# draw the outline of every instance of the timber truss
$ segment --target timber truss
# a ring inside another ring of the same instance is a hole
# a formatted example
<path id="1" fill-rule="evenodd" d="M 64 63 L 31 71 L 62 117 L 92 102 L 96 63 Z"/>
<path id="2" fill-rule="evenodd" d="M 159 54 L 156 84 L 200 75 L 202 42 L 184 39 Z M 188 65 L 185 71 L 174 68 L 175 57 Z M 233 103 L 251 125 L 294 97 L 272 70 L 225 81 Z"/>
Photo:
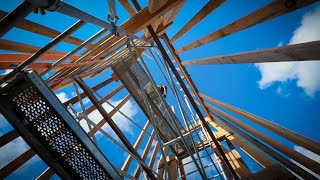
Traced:
<path id="1" fill-rule="evenodd" d="M 228 25 L 176 50 L 172 44 L 225 2 L 225 0 L 211 0 L 185 25 L 171 39 L 165 34 L 184 5 L 185 0 L 149 0 L 147 7 L 141 7 L 136 0 L 131 0 L 134 7 L 126 0 L 118 0 L 132 17 L 117 27 L 118 17 L 114 0 L 108 0 L 109 13 L 107 20 L 103 20 L 60 0 L 45 0 L 39 1 L 25 0 L 11 12 L 0 11 L 0 38 L 14 27 L 53 39 L 43 47 L 18 42 L 14 40 L 0 39 L 0 48 L 14 53 L 0 53 L 0 70 L 13 70 L 0 78 L 0 112 L 14 129 L 0 137 L 0 148 L 4 148 L 17 140 L 21 136 L 30 148 L 0 168 L 0 179 L 8 177 L 35 156 L 39 156 L 48 166 L 43 172 L 38 174 L 37 179 L 49 179 L 55 174 L 65 179 L 188 179 L 193 173 L 203 179 L 294 179 L 298 177 L 306 179 L 318 179 L 320 174 L 320 164 L 237 119 L 235 115 L 247 120 L 308 150 L 320 155 L 320 143 L 298 134 L 269 121 L 202 93 L 196 87 L 185 67 L 195 65 L 253 63 L 285 61 L 302 61 L 320 59 L 320 41 L 311 42 L 243 53 L 192 60 L 181 61 L 179 54 L 219 39 L 260 23 L 267 21 L 311 4 L 317 0 L 276 0 Z M 59 13 L 77 19 L 74 24 L 62 32 L 26 19 L 29 14 L 34 12 L 44 14 L 51 13 L 55 16 Z M 176 114 L 158 90 L 157 85 L 145 61 L 146 56 L 155 62 L 173 94 L 181 112 L 181 117 Z M 138 122 L 124 113 L 122 108 L 132 97 L 148 120 Z M 120 113 L 127 121 L 141 132 L 136 138 L 128 137 L 120 125 L 115 122 L 114 115 Z M 101 29 L 85 41 L 71 35 L 89 23 Z M 53 92 L 72 86 L 74 97 L 62 103 L 58 99 Z M 63 42 L 77 46 L 69 52 L 57 51 L 52 48 Z M 112 156 L 125 153 L 127 157 L 121 167 L 111 162 Z M 261 170 L 255 173 L 250 170 L 248 163 L 240 154 L 245 154 L 253 162 L 259 165 Z M 110 99 L 125 91 L 126 95 L 117 105 L 112 104 Z M 118 146 L 119 152 L 105 153 L 103 147 Z M 109 139 L 109 143 L 99 144 L 97 133 Z M 102 118 L 97 121 L 90 118 L 92 112 L 99 112 Z M 117 137 L 105 129 L 103 125 L 108 125 Z M 85 106 L 84 98 L 90 99 L 89 107 Z M 136 34 L 144 30 L 144 35 L 139 38 Z M 105 104 L 113 108 L 108 113 Z M 98 83 L 91 87 L 91 79 Z M 102 76 L 110 71 L 111 77 Z M 187 171 L 187 167 L 191 165 L 194 169 Z M 85 127 L 81 122 L 86 122 Z"/>

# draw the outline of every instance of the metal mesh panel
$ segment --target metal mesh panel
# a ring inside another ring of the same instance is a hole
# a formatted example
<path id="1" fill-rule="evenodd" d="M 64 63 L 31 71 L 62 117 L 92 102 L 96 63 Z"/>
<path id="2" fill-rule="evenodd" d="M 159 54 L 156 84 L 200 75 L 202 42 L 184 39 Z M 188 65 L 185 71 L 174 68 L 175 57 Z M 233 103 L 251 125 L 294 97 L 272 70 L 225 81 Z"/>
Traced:
<path id="1" fill-rule="evenodd" d="M 107 176 L 97 164 L 93 160 L 89 155 L 87 151 L 72 133 L 66 128 L 64 124 L 58 116 L 53 112 L 48 104 L 37 92 L 33 87 L 29 88 L 19 92 L 15 91 L 12 95 L 13 101 L 18 109 L 24 114 L 26 120 L 32 127 L 36 131 L 43 137 L 44 137 L 48 144 L 50 146 L 72 167 L 79 176 L 85 179 L 107 179 Z"/>
<path id="2" fill-rule="evenodd" d="M 151 105 L 151 110 L 155 120 L 156 125 L 164 138 L 165 141 L 169 141 L 175 139 L 178 135 L 177 130 L 173 130 L 175 129 L 174 121 L 178 124 L 178 130 L 182 131 L 184 129 L 182 125 L 175 116 L 170 115 L 169 111 L 171 110 L 168 106 L 165 101 L 163 101 L 156 91 L 157 91 L 157 87 L 152 84 L 150 80 L 147 76 L 144 70 L 139 63 L 135 60 L 129 58 L 118 63 L 112 67 L 114 71 L 119 77 L 122 82 L 135 99 L 145 113 L 148 114 L 147 105 L 147 101 L 151 102 L 152 106 Z M 137 79 L 139 80 L 144 89 L 147 93 L 147 99 L 143 99 L 143 95 Z M 186 138 L 189 146 L 192 143 L 190 138 Z M 179 140 L 180 147 L 183 147 L 183 144 Z"/>
<path id="3" fill-rule="evenodd" d="M 2 95 L 5 94 L 5 100 L 10 102 L 2 102 L 9 104 L 11 109 L 15 111 L 10 113 L 19 114 L 19 120 L 12 120 L 11 117 L 11 122 L 16 121 L 16 123 L 26 124 L 25 128 L 35 136 L 38 142 L 48 150 L 48 152 L 38 151 L 39 155 L 43 153 L 51 153 L 55 159 L 59 159 L 59 164 L 66 168 L 70 175 L 76 179 L 110 179 L 109 170 L 99 164 L 104 161 L 97 162 L 97 158 L 98 156 L 94 157 L 92 149 L 88 151 L 88 141 L 84 144 L 82 139 L 86 138 L 94 145 L 82 129 L 83 132 L 82 137 L 78 137 L 79 133 L 75 133 L 74 128 L 73 129 L 66 122 L 53 107 L 45 97 L 39 91 L 37 87 L 27 81 L 21 80 L 5 92 L 2 92 Z M 35 148 L 37 151 L 37 146 L 31 143 L 30 146 Z M 20 134 L 24 137 L 28 139 L 26 135 Z M 95 154 L 99 153 L 96 148 Z M 10 120 L 10 116 L 9 115 L 7 119 Z"/>

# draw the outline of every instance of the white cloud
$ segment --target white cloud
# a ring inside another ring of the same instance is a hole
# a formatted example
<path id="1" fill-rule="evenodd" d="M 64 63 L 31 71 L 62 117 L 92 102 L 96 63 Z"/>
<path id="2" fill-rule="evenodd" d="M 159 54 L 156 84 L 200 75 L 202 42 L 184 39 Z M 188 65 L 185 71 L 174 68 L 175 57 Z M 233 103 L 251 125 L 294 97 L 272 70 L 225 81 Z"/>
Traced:
<path id="1" fill-rule="evenodd" d="M 133 130 L 131 126 L 132 123 L 125 117 L 118 112 L 111 116 L 113 120 L 123 132 L 126 132 L 132 135 L 133 135 Z M 138 110 L 138 109 L 130 99 L 128 102 L 123 105 L 120 109 L 125 115 L 131 118 L 132 118 L 137 114 Z M 94 110 L 93 112 L 88 115 L 89 119 L 96 123 L 96 124 L 100 122 L 103 118 L 101 114 L 100 114 L 98 110 Z M 108 133 L 114 135 L 114 133 L 107 123 L 101 128 L 103 129 Z M 81 119 L 80 124 L 84 129 L 88 133 L 89 129 L 86 121 Z M 109 105 L 105 103 L 102 105 L 107 112 L 110 113 L 113 108 Z M 114 101 L 110 100 L 109 102 L 114 106 L 115 106 L 121 102 L 123 100 Z M 101 134 L 100 131 L 99 134 Z"/>
<path id="2" fill-rule="evenodd" d="M 56 95 L 61 102 L 63 103 L 69 100 L 69 98 L 65 92 L 59 92 L 61 93 L 57 93 Z"/>
<path id="3" fill-rule="evenodd" d="M 0 147 L 0 168 L 4 167 L 6 165 L 13 160 L 23 153 L 29 149 L 29 147 L 21 137 L 18 137 L 18 138 L 2 147 L 1 149 Z"/>
<path id="4" fill-rule="evenodd" d="M 8 121 L 3 117 L 4 116 L 0 114 L 0 130 L 0 134 L 2 134 L 2 131 L 1 130 L 2 130 L 9 126 L 10 125 Z"/>
<path id="5" fill-rule="evenodd" d="M 4 70 L 3 73 L 0 74 L 1 75 L 5 75 L 11 72 L 13 70 L 11 69 L 7 70 Z"/>
<path id="6" fill-rule="evenodd" d="M 304 62 L 286 62 L 266 63 L 262 63 L 256 64 L 260 71 L 262 76 L 261 80 L 259 82 L 259 87 L 262 89 L 266 88 L 270 86 L 276 82 L 280 82 L 284 83 L 290 80 L 297 80 L 297 86 L 303 88 L 307 95 L 313 97 L 317 91 L 320 91 L 320 61 L 306 61 Z M 290 41 L 290 44 L 295 44 L 307 42 L 320 40 L 320 7 L 317 7 L 314 11 L 309 13 L 305 14 L 301 22 L 301 26 L 297 29 L 295 31 Z"/>

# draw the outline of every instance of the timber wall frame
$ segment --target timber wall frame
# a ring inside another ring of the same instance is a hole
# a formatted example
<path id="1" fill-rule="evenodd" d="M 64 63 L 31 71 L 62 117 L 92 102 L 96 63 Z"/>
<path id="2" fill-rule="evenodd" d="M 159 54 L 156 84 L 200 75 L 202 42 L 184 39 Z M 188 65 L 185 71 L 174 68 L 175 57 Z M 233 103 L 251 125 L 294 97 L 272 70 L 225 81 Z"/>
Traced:
<path id="1" fill-rule="evenodd" d="M 137 179 L 146 175 L 149 179 L 166 178 L 171 175 L 173 179 L 188 179 L 188 175 L 196 172 L 186 172 L 184 168 L 187 164 L 183 159 L 188 158 L 188 153 L 180 156 L 162 154 L 170 150 L 154 139 L 163 139 L 157 136 L 150 119 L 141 125 L 142 129 L 134 144 L 130 143 L 119 127 L 113 122 L 112 118 L 131 98 L 131 93 L 127 94 L 109 113 L 101 105 L 123 91 L 126 87 L 121 84 L 111 90 L 100 99 L 96 98 L 93 92 L 109 87 L 120 80 L 114 73 L 91 88 L 83 80 L 93 78 L 107 70 L 111 70 L 112 62 L 120 61 L 129 55 L 127 48 L 127 37 L 133 39 L 138 48 L 133 55 L 138 59 L 143 52 L 147 57 L 145 50 L 152 47 L 148 40 L 153 39 L 157 48 L 156 52 L 160 51 L 164 62 L 168 65 L 189 101 L 195 114 L 199 117 L 194 124 L 186 127 L 184 133 L 189 131 L 193 135 L 202 132 L 203 138 L 196 142 L 197 148 L 200 152 L 209 151 L 217 155 L 216 164 L 220 166 L 220 172 L 211 178 L 244 179 L 248 178 L 289 179 L 294 177 L 291 172 L 305 179 L 316 179 L 320 174 L 320 164 L 258 131 L 229 114 L 235 114 L 263 128 L 315 153 L 320 155 L 320 143 L 291 131 L 274 123 L 204 94 L 199 91 L 189 74 L 185 66 L 197 65 L 251 63 L 286 61 L 304 61 L 320 59 L 319 48 L 319 41 L 268 49 L 193 60 L 181 61 L 179 54 L 253 26 L 288 13 L 316 2 L 317 0 L 300 1 L 276 0 L 269 4 L 212 33 L 176 50 L 172 44 L 200 22 L 216 9 L 223 5 L 225 0 L 211 0 L 176 34 L 170 39 L 166 34 L 167 29 L 172 25 L 175 17 L 182 11 L 185 0 L 149 0 L 147 7 L 141 8 L 136 0 L 132 0 L 133 8 L 127 0 L 119 0 L 120 4 L 125 8 L 132 17 L 116 28 L 118 33 L 114 34 L 114 26 L 108 22 L 96 18 L 66 3 L 55 1 L 47 0 L 37 4 L 30 0 L 25 0 L 13 12 L 0 11 L 0 38 L 14 27 L 54 39 L 43 47 L 20 43 L 13 40 L 0 39 L 0 49 L 17 52 L 14 54 L 0 53 L 0 70 L 13 69 L 10 74 L 0 77 L 0 81 L 2 85 L 13 80 L 18 73 L 26 68 L 36 71 L 42 76 L 49 72 L 53 72 L 46 80 L 47 85 L 55 92 L 71 85 L 76 82 L 84 92 L 63 103 L 65 107 L 70 107 L 87 97 L 92 101 L 92 105 L 83 111 L 88 114 L 98 110 L 104 117 L 86 133 L 93 141 L 103 125 L 109 124 L 130 152 L 122 166 L 116 168 L 120 176 L 132 179 Z M 44 9 L 48 13 L 55 11 L 79 19 L 63 33 L 24 18 L 36 8 Z M 37 154 L 30 148 L 0 169 L 0 179 L 6 178 Z M 92 24 L 103 28 L 87 40 L 82 40 L 71 35 L 86 24 Z M 17 130 L 12 130 L 0 137 L 0 148 L 14 142 L 20 136 Z M 66 42 L 77 46 L 72 52 L 64 52 L 51 49 L 60 42 Z M 262 168 L 259 172 L 252 172 L 240 154 L 245 154 Z M 38 179 L 48 179 L 56 173 L 49 167 L 39 175 Z M 143 30 L 144 36 L 138 38 L 135 34 Z M 135 169 L 133 173 L 129 173 L 130 166 Z M 82 49 L 86 50 L 81 54 L 75 54 Z M 142 154 L 137 152 L 139 148 L 143 148 Z M 156 173 L 152 172 L 157 163 Z M 292 163 L 291 158 L 300 164 Z M 214 168 L 207 164 L 205 168 Z M 101 36 L 99 41 L 92 43 Z M 144 147 L 142 141 L 147 141 Z M 172 56 L 172 60 L 169 56 L 168 51 Z M 313 172 L 306 171 L 305 167 Z M 137 163 L 141 163 L 140 169 Z M 76 13 L 69 11 L 73 9 Z M 164 44 L 160 41 L 162 37 Z"/>

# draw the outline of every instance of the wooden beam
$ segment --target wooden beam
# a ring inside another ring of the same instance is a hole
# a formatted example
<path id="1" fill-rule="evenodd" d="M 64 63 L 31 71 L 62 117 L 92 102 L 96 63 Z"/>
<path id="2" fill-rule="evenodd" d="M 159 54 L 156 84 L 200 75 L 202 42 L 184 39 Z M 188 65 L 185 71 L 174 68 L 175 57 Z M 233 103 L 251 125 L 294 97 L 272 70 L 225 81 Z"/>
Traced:
<path id="1" fill-rule="evenodd" d="M 168 0 L 168 3 L 152 14 L 149 11 L 147 7 L 141 10 L 120 26 L 120 28 L 121 28 L 133 34 L 140 32 L 142 30 L 167 12 L 185 0 Z M 91 55 L 95 56 L 104 50 L 109 47 L 123 37 L 124 36 L 120 36 L 116 38 L 111 42 L 101 47 Z M 91 47 L 86 50 L 83 54 L 85 54 L 95 48 L 108 39 L 113 35 L 109 34 L 103 38 L 96 43 Z M 74 70 L 74 68 L 71 68 L 71 69 L 66 72 L 68 73 L 65 73 L 61 74 L 61 77 L 65 77 L 68 74 Z M 55 88 L 54 86 L 51 88 Z"/>
<path id="2" fill-rule="evenodd" d="M 244 179 L 299 179 L 295 176 L 287 169 L 278 164 L 273 164 L 275 165 L 270 166 L 255 173 L 250 175 L 251 176 L 244 177 Z"/>
<path id="3" fill-rule="evenodd" d="M 54 84 L 50 86 L 50 87 L 52 91 L 56 91 L 66 87 L 70 85 L 73 81 L 73 78 L 71 77 L 69 77 L 65 79 L 60 83 L 58 84 Z M 84 74 L 80 76 L 84 79 L 85 79 L 90 77 L 96 72 L 92 72 L 88 74 Z"/>
<path id="4" fill-rule="evenodd" d="M 131 96 L 129 93 L 119 104 L 115 106 L 117 108 L 115 108 L 108 114 L 111 118 L 117 111 L 116 109 L 120 109 L 131 97 Z M 98 131 L 98 128 L 94 127 L 91 131 L 88 132 L 88 136 L 91 137 Z M 106 123 L 108 122 L 104 119 L 102 119 L 102 121 L 101 119 L 97 125 L 102 128 L 102 126 Z M 97 102 L 100 104 L 102 104 L 99 101 Z"/>
<path id="5" fill-rule="evenodd" d="M 39 24 L 29 20 L 24 19 L 24 20 L 19 21 L 16 26 L 18 28 L 31 32 L 48 37 L 54 38 L 58 36 L 61 32 L 57 31 L 53 29 Z M 64 39 L 65 42 L 73 44 L 78 46 L 84 41 L 75 37 L 70 36 Z M 8 13 L 4 11 L 0 10 L 0 19 L 1 19 L 7 15 Z M 93 45 L 88 45 L 88 47 L 92 46 Z"/>
<path id="6" fill-rule="evenodd" d="M 54 62 L 34 62 L 28 66 L 28 68 L 35 69 L 45 69 L 49 67 L 51 67 L 52 64 L 54 64 Z M 60 69 L 64 67 L 79 67 L 84 65 L 88 65 L 98 62 L 96 61 L 86 61 L 88 62 L 80 63 L 62 63 L 57 67 L 53 69 Z M 22 63 L 18 61 L 13 61 L 11 62 L 0 62 L 0 70 L 9 69 L 14 69 L 17 67 L 14 65 L 18 65 Z M 12 66 L 13 65 L 15 66 Z"/>
<path id="7" fill-rule="evenodd" d="M 152 14 L 158 10 L 165 5 L 168 1 L 169 0 L 149 0 L 148 3 L 148 9 L 151 14 Z"/>
<path id="8" fill-rule="evenodd" d="M 258 139 L 254 138 L 246 133 L 245 133 L 237 127 L 228 122 L 223 119 L 219 117 L 214 114 L 211 115 L 217 120 L 216 122 L 218 123 L 222 122 L 225 126 L 241 136 L 241 137 L 245 139 L 249 142 L 251 143 L 262 151 L 269 155 L 269 156 L 273 158 L 277 161 L 300 176 L 305 179 L 318 179 L 303 169 L 299 166 L 295 164 L 290 160 L 283 156 L 264 144 L 259 141 Z"/>
<path id="9" fill-rule="evenodd" d="M 185 174 L 185 170 L 181 159 L 178 159 L 178 165 L 180 173 L 181 179 L 182 180 L 186 180 Z"/>
<path id="10" fill-rule="evenodd" d="M 18 157 L 2 168 L 0 170 L 0 179 L 3 179 L 12 173 L 21 166 L 25 163 L 35 155 L 35 152 L 31 149 L 29 149 Z"/>
<path id="11" fill-rule="evenodd" d="M 160 146 L 158 142 L 156 140 L 156 144 L 151 154 L 150 160 L 148 164 L 148 165 L 152 170 L 157 156 L 158 152 Z"/>
<path id="12" fill-rule="evenodd" d="M 35 53 L 41 49 L 41 47 L 25 44 L 16 42 L 3 39 L 0 39 L 0 49 L 6 50 L 19 52 L 26 53 L 34 54 Z M 63 55 L 66 53 L 59 51 L 53 50 L 49 50 L 45 53 L 50 54 L 59 54 Z"/>
<path id="13" fill-rule="evenodd" d="M 19 137 L 19 133 L 15 130 L 11 130 L 11 131 L 5 134 L 0 137 L 0 148 L 8 143 L 12 141 L 18 137 Z"/>
<path id="14" fill-rule="evenodd" d="M 276 163 L 276 162 L 271 159 L 258 150 L 250 144 L 241 138 L 234 134 L 234 135 L 226 137 L 229 139 L 227 140 L 229 140 L 234 144 L 242 151 L 246 154 L 253 160 L 263 168 L 269 167 L 270 166 Z"/>
<path id="15" fill-rule="evenodd" d="M 151 135 L 152 136 L 150 136 L 144 149 L 141 157 L 143 161 L 146 161 L 147 156 L 149 153 L 152 143 L 154 139 L 153 139 L 155 135 L 155 133 L 153 129 Z M 138 166 L 135 171 L 134 176 L 134 177 L 138 179 L 141 173 L 141 169 L 138 167 L 140 166 Z"/>
<path id="16" fill-rule="evenodd" d="M 176 160 L 173 160 L 169 162 L 168 163 L 169 169 L 171 177 L 171 179 L 179 179 L 178 176 L 178 163 L 177 161 L 179 160 L 174 159 Z"/>
<path id="17" fill-rule="evenodd" d="M 120 4 L 124 7 L 131 16 L 133 16 L 137 13 L 136 12 L 132 7 L 128 1 L 129 0 L 119 0 Z"/>
<path id="18" fill-rule="evenodd" d="M 224 118 L 229 120 L 230 121 L 243 129 L 254 136 L 260 139 L 274 148 L 296 161 L 309 169 L 318 174 L 320 174 L 320 164 L 313 160 L 290 148 L 287 146 L 264 134 L 254 128 L 250 127 L 250 126 L 243 123 L 237 119 L 230 115 L 211 105 L 207 103 L 205 103 L 207 107 L 211 109 L 214 112 L 218 114 Z"/>
<path id="19" fill-rule="evenodd" d="M 234 169 L 241 178 L 245 177 L 246 176 L 250 175 L 250 172 L 247 167 L 244 166 L 246 165 L 244 165 L 235 157 L 233 153 L 229 152 L 223 145 L 222 148 L 228 159 Z"/>
<path id="20" fill-rule="evenodd" d="M 109 99 L 125 87 L 122 85 L 120 85 L 120 86 L 108 94 L 104 97 L 104 100 L 100 100 L 99 99 L 99 103 L 103 104 L 105 99 L 106 100 L 107 100 Z M 96 109 L 93 105 L 91 106 L 90 107 L 86 109 L 86 113 L 89 114 L 95 110 Z M 126 97 L 125 100 L 127 101 Z M 117 107 L 119 104 L 116 106 Z"/>
<path id="21" fill-rule="evenodd" d="M 164 23 L 163 21 L 164 26 L 165 26 L 173 21 L 178 14 L 182 8 L 185 2 L 185 0 L 182 1 L 174 8 L 169 11 L 168 11 L 167 15 L 164 19 Z"/>
<path id="22" fill-rule="evenodd" d="M 210 14 L 210 13 L 220 6 L 226 0 L 210 0 L 193 18 L 181 29 L 180 29 L 178 33 L 174 35 L 170 42 L 173 43 L 187 32 L 191 29 L 197 24 Z"/>
<path id="23" fill-rule="evenodd" d="M 96 91 L 104 87 L 110 83 L 114 81 L 112 80 L 114 79 L 110 78 L 108 79 L 104 81 L 103 81 L 97 85 L 92 88 L 95 92 Z M 66 107 L 67 106 L 70 104 L 74 104 L 78 102 L 78 96 L 76 96 L 63 103 Z M 81 93 L 80 96 L 82 99 L 88 96 L 84 93 Z M 117 93 L 119 91 L 118 89 Z M 120 87 L 116 88 L 117 89 Z M 107 97 L 106 99 L 108 99 Z"/>
<path id="24" fill-rule="evenodd" d="M 235 134 L 231 131 L 226 129 L 226 127 L 221 125 L 221 124 L 214 121 L 208 121 L 212 127 L 213 127 L 218 130 L 219 133 L 226 134 L 225 139 L 227 142 L 229 141 L 238 146 L 240 150 L 241 150 L 245 153 L 258 164 L 262 167 L 264 168 L 272 165 L 277 163 L 265 155 L 260 151 L 253 147 L 252 145 L 240 138 Z M 208 118 L 205 120 L 209 120 Z M 217 136 L 217 132 L 215 135 Z"/>
<path id="25" fill-rule="evenodd" d="M 133 147 L 125 136 L 116 124 L 112 119 L 111 116 L 110 116 L 99 102 L 92 92 L 91 92 L 89 87 L 85 84 L 83 80 L 79 78 L 75 78 L 75 80 L 86 94 L 91 101 L 96 107 L 97 109 L 103 117 L 108 123 L 112 129 L 116 134 L 129 151 L 135 155 L 139 160 L 143 161 L 141 157 Z M 146 165 L 142 164 L 141 164 L 146 173 L 151 179 L 155 180 L 156 178 L 151 170 Z M 98 126 L 101 127 L 103 126 Z"/>
<path id="26" fill-rule="evenodd" d="M 51 178 L 54 174 L 54 170 L 52 168 L 48 167 L 43 173 L 36 178 L 38 180 L 47 180 Z"/>
<path id="27" fill-rule="evenodd" d="M 253 63 L 275 62 L 294 61 L 301 61 L 316 60 L 320 60 L 320 41 L 314 41 L 310 42 L 285 46 L 260 50 L 234 54 L 219 56 L 212 57 L 185 61 L 181 63 L 185 66 L 200 65 L 226 64 L 230 64 Z"/>
<path id="28" fill-rule="evenodd" d="M 318 1 L 319 0 L 299 1 L 294 1 L 294 6 L 290 8 L 286 6 L 287 2 L 287 0 L 276 0 L 260 9 L 259 9 L 248 15 L 222 28 L 193 42 L 187 45 L 176 51 L 177 54 L 179 54 L 192 49 L 206 44 L 213 41 L 224 37 L 242 30 L 253 26 L 257 24 L 262 23 L 295 10 L 306 6 Z"/>
<path id="29" fill-rule="evenodd" d="M 133 147 L 135 150 L 139 150 L 138 149 L 144 137 L 146 132 L 150 125 L 150 121 L 148 120 L 143 128 L 143 129 L 140 133 Z M 129 154 L 124 163 L 121 169 L 122 171 L 127 172 L 127 171 L 129 168 L 132 161 L 133 157 Z"/>
<path id="30" fill-rule="evenodd" d="M 208 96 L 204 94 L 200 93 L 200 96 L 211 102 L 220 106 L 244 118 L 254 123 L 263 127 L 272 132 L 295 143 L 296 144 L 301 146 L 315 153 L 320 155 L 320 143 L 301 135 L 285 128 L 279 125 L 267 120 L 254 115 L 247 112 L 223 102 Z"/>
<path id="31" fill-rule="evenodd" d="M 1 53 L 0 56 L 0 62 L 10 62 L 14 61 L 23 62 L 33 55 L 34 54 L 30 54 L 24 53 L 25 54 L 11 53 Z M 43 55 L 36 60 L 58 60 L 64 56 L 63 54 L 45 54 Z M 78 55 L 74 55 L 69 58 L 69 59 L 73 61 L 76 60 L 82 56 Z M 90 60 L 91 56 L 90 58 L 89 56 L 87 60 Z"/>

